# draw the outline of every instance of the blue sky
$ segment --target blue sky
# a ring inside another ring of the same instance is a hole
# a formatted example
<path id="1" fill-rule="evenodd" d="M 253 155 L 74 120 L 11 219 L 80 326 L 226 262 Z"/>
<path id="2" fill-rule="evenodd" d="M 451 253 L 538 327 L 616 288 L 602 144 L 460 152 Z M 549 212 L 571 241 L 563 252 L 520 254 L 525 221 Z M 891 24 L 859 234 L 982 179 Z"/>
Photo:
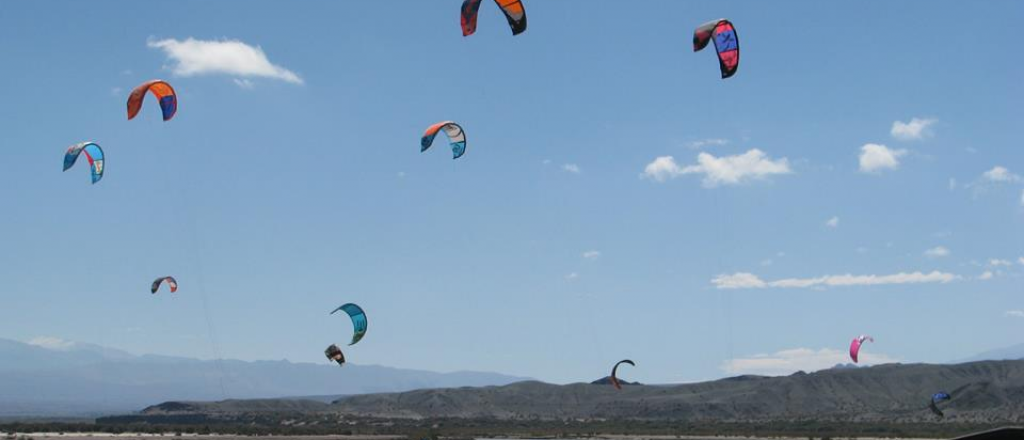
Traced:
<path id="1" fill-rule="evenodd" d="M 43 336 L 86 341 L 142 353 L 321 362 L 325 345 L 348 340 L 348 323 L 326 314 L 344 301 L 360 303 L 369 313 L 369 335 L 346 353 L 352 362 L 444 371 L 485 369 L 564 383 L 599 378 L 620 358 L 637 361 L 629 376 L 645 382 L 680 382 L 748 372 L 778 374 L 834 364 L 858 333 L 876 336 L 863 361 L 940 362 L 1023 341 L 1024 327 L 1024 155 L 1019 134 L 1022 62 L 1011 54 L 1022 38 L 1014 31 L 1024 6 L 1014 2 L 871 2 L 856 5 L 746 2 L 526 2 L 530 28 L 514 39 L 494 3 L 483 3 L 476 35 L 461 37 L 455 0 L 383 2 L 203 2 L 9 3 L 0 14 L 0 56 L 5 62 L 0 118 L 7 168 L 0 178 L 2 337 L 25 340 Z M 739 73 L 723 82 L 712 52 L 691 53 L 691 32 L 700 22 L 728 16 L 738 29 L 742 53 Z M 179 92 L 179 114 L 165 124 L 150 96 L 138 118 L 125 121 L 125 100 L 132 87 L 153 77 L 169 80 Z M 444 119 L 458 120 L 468 133 L 468 153 L 454 162 L 442 141 L 421 155 L 417 143 L 424 127 Z M 84 140 L 100 142 L 107 155 L 106 175 L 93 186 L 83 166 L 59 172 L 65 147 Z M 153 277 L 171 274 L 181 282 L 178 294 L 148 294 Z"/>

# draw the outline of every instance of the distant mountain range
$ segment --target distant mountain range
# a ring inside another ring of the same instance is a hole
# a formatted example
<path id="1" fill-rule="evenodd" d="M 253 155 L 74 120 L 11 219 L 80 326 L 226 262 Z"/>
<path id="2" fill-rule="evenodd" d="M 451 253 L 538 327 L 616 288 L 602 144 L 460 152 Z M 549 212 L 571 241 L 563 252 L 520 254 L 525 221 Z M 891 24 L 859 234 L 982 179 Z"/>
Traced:
<path id="1" fill-rule="evenodd" d="M 132 412 L 157 403 L 172 400 L 206 400 L 271 398 L 295 396 L 322 396 L 307 399 L 327 402 L 344 395 L 380 392 L 395 392 L 426 388 L 499 385 L 520 381 L 527 378 L 480 372 L 439 373 L 379 366 L 322 364 L 263 361 L 249 362 L 234 360 L 212 361 L 153 355 L 138 355 L 85 343 L 60 341 L 39 345 L 0 339 L 0 417 L 23 416 L 86 416 Z"/>
<path id="2" fill-rule="evenodd" d="M 985 361 L 957 365 L 891 364 L 860 368 L 831 369 L 779 377 L 741 376 L 702 383 L 666 386 L 634 385 L 618 390 L 609 385 L 584 383 L 558 385 L 529 381 L 507 385 L 470 388 L 417 390 L 408 392 L 349 396 L 331 403 L 262 400 L 242 402 L 200 403 L 171 402 L 148 408 L 138 416 L 119 419 L 123 422 L 159 423 L 189 415 L 222 420 L 245 420 L 246 414 L 303 414 L 322 419 L 324 414 L 400 420 L 471 419 L 508 421 L 627 420 L 700 423 L 840 422 L 917 423 L 978 423 L 991 424 L 1024 422 L 1024 361 Z M 940 390 L 949 392 L 954 398 L 942 406 L 947 415 L 941 420 L 927 408 L 931 395 Z"/>
<path id="3" fill-rule="evenodd" d="M 377 408 L 395 396 L 407 396 L 402 405 L 422 399 L 432 402 L 438 411 L 474 411 L 494 415 L 523 413 L 531 403 L 530 390 L 539 389 L 559 395 L 565 391 L 553 385 L 530 382 L 512 386 L 510 394 L 522 396 L 521 408 L 509 401 L 489 410 L 489 401 L 471 397 L 476 393 L 502 393 L 501 388 L 474 390 L 447 390 L 443 388 L 507 385 L 529 379 L 493 373 L 475 372 L 439 373 L 377 366 L 294 363 L 286 361 L 216 361 L 154 355 L 137 355 L 91 344 L 50 339 L 28 343 L 0 339 L 0 417 L 47 416 L 88 416 L 131 413 L 161 402 L 187 402 L 233 400 L 235 406 L 253 405 L 272 411 L 280 398 L 286 398 L 291 406 L 317 405 L 297 402 L 315 402 L 324 406 L 342 396 L 376 393 L 392 393 L 429 389 L 406 394 L 376 395 L 342 400 L 330 410 L 390 414 Z M 721 384 L 740 383 L 784 383 L 796 376 L 774 379 L 746 376 L 701 384 L 684 385 L 689 391 L 709 387 L 721 391 Z M 951 391 L 961 382 L 934 379 L 906 391 L 905 409 L 920 405 L 920 397 L 913 393 L 929 392 L 927 387 L 938 387 Z M 834 369 L 809 375 L 813 377 L 828 377 L 832 374 L 867 374 L 866 378 L 882 377 L 890 366 L 855 368 L 837 365 Z M 983 353 L 967 360 L 1024 359 L 1024 344 Z M 674 390 L 678 387 L 656 387 L 631 384 L 621 392 L 597 399 L 613 399 L 599 405 L 628 405 L 617 399 L 647 392 L 638 390 Z M 586 391 L 570 399 L 588 399 L 591 393 L 606 393 L 610 386 L 589 389 L 578 383 L 567 388 L 580 387 Z M 413 406 L 399 407 L 398 414 L 428 416 L 435 413 Z M 722 395 L 706 402 L 723 399 L 736 407 L 744 407 L 743 401 Z M 901 367 L 924 371 L 941 366 L 906 365 Z M 871 400 L 865 395 L 866 400 L 840 404 L 852 408 Z M 695 414 L 717 407 L 713 405 L 694 407 Z M 563 396 L 546 408 L 566 406 Z M 596 407 L 580 415 L 603 414 Z M 1002 391 L 1011 395 L 1017 392 L 1012 386 Z M 887 388 L 874 390 L 888 396 Z M 808 399 L 818 398 L 818 394 L 808 393 Z M 243 399 L 272 399 L 252 402 Z M 461 406 L 476 401 L 480 405 Z M 1018 396 L 1017 402 L 1024 402 L 1024 396 Z M 693 404 L 679 401 L 684 406 Z"/>
<path id="4" fill-rule="evenodd" d="M 1024 359 L 1024 343 L 1007 347 L 986 351 L 970 357 L 954 361 L 954 363 L 972 362 L 976 361 L 991 360 L 1020 360 Z"/>

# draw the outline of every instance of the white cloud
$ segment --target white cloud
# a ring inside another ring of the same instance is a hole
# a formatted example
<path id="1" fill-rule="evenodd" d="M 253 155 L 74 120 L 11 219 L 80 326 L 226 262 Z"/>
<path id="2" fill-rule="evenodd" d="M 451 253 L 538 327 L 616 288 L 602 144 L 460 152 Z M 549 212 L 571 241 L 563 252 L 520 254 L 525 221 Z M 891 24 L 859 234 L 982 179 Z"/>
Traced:
<path id="1" fill-rule="evenodd" d="M 254 82 L 248 79 L 244 79 L 234 78 L 233 81 L 235 84 L 241 88 L 246 89 L 250 89 L 254 88 L 255 84 Z"/>
<path id="2" fill-rule="evenodd" d="M 826 221 L 825 225 L 831 228 L 837 228 L 839 224 L 839 219 L 837 216 L 833 216 L 833 217 Z"/>
<path id="3" fill-rule="evenodd" d="M 1000 166 L 996 166 L 982 174 L 982 179 L 990 182 L 1001 183 L 1017 182 L 1021 180 L 1020 176 L 1011 172 L 1007 168 Z"/>
<path id="4" fill-rule="evenodd" d="M 402 178 L 403 178 L 407 175 L 406 174 L 404 171 L 400 171 L 397 173 L 397 177 Z"/>
<path id="5" fill-rule="evenodd" d="M 1024 257 L 1019 257 L 1017 261 L 1020 265 L 1024 265 Z"/>
<path id="6" fill-rule="evenodd" d="M 941 246 L 937 246 L 924 251 L 924 255 L 929 258 L 939 258 L 949 256 L 951 252 L 948 248 Z"/>
<path id="7" fill-rule="evenodd" d="M 687 174 L 704 174 L 702 184 L 706 187 L 716 187 L 723 184 L 728 185 L 733 185 L 756 179 L 762 179 L 771 175 L 791 173 L 787 159 L 770 160 L 761 150 L 753 149 L 739 155 L 716 157 L 708 153 L 703 152 L 698 155 L 697 164 L 680 167 L 671 155 L 659 157 L 645 167 L 643 176 L 660 182 Z"/>
<path id="8" fill-rule="evenodd" d="M 741 272 L 719 275 L 710 281 L 719 289 L 772 288 L 795 288 L 855 286 L 930 283 L 946 283 L 962 278 L 958 275 L 937 271 L 925 273 L 919 271 L 910 273 L 903 272 L 887 275 L 854 275 L 850 274 L 836 275 L 829 275 L 813 278 L 791 278 L 772 281 L 764 281 L 754 274 Z"/>
<path id="9" fill-rule="evenodd" d="M 119 96 L 123 93 L 123 89 L 120 87 L 113 87 L 111 90 L 111 94 L 114 96 Z"/>
<path id="10" fill-rule="evenodd" d="M 579 278 L 579 274 L 575 272 L 572 272 L 565 276 L 565 279 L 569 281 L 575 280 L 575 279 Z"/>
<path id="11" fill-rule="evenodd" d="M 1010 310 L 1005 312 L 1005 315 L 1009 317 L 1020 318 L 1024 318 L 1024 310 Z"/>
<path id="12" fill-rule="evenodd" d="M 571 173 L 575 174 L 579 174 L 581 173 L 581 169 L 580 168 L 577 164 L 568 163 L 561 166 L 562 170 Z"/>
<path id="13" fill-rule="evenodd" d="M 773 260 L 771 259 L 763 259 L 765 260 L 761 260 L 759 264 L 765 267 L 770 266 L 773 264 Z"/>
<path id="14" fill-rule="evenodd" d="M 40 336 L 32 339 L 27 342 L 28 344 L 48 349 L 63 351 L 69 350 L 75 346 L 75 342 L 62 339 L 61 338 L 45 336 Z"/>
<path id="15" fill-rule="evenodd" d="M 709 139 L 704 139 L 692 141 L 686 145 L 691 149 L 701 149 L 705 147 L 716 146 L 724 146 L 730 142 L 726 139 L 714 138 L 707 138 Z"/>
<path id="16" fill-rule="evenodd" d="M 276 79 L 295 84 L 302 84 L 303 80 L 295 73 L 283 67 L 271 63 L 261 47 L 249 45 L 239 40 L 198 40 L 190 37 L 180 41 L 176 39 L 152 40 L 147 42 L 148 47 L 162 50 L 173 63 L 171 67 L 172 73 L 181 76 L 192 76 L 214 74 L 221 74 L 240 77 L 258 77 Z"/>
<path id="17" fill-rule="evenodd" d="M 993 278 L 994 278 L 994 273 L 991 271 L 986 271 L 979 275 L 978 279 L 983 280 L 989 280 Z"/>
<path id="18" fill-rule="evenodd" d="M 948 185 L 948 189 L 952 191 L 952 190 L 956 189 L 957 185 L 957 182 L 955 178 L 950 178 L 949 181 Z"/>
<path id="19" fill-rule="evenodd" d="M 928 118 L 918 118 L 914 117 L 911 121 L 906 123 L 899 121 L 894 122 L 891 129 L 891 135 L 895 138 L 901 140 L 918 140 L 931 135 L 930 127 L 938 121 L 936 119 Z"/>
<path id="20" fill-rule="evenodd" d="M 755 288 L 762 288 L 768 286 L 765 282 L 755 275 L 751 273 L 742 272 L 738 272 L 733 274 L 721 274 L 712 279 L 712 283 L 719 289 L 732 289 Z"/>
<path id="21" fill-rule="evenodd" d="M 1008 266 L 1006 267 L 1012 266 L 1013 263 L 1011 261 L 1004 259 L 999 259 L 993 258 L 988 261 L 989 265 L 994 267 L 1003 266 Z"/>
<path id="22" fill-rule="evenodd" d="M 851 363 L 846 351 L 828 348 L 824 348 L 816 350 L 808 348 L 795 348 L 775 352 L 770 354 L 758 354 L 750 357 L 734 359 L 723 363 L 721 369 L 728 373 L 733 374 L 786 375 L 799 371 L 811 372 L 830 368 L 838 364 Z M 859 360 L 861 365 L 868 365 L 897 362 L 899 360 L 871 351 L 860 353 Z"/>
<path id="23" fill-rule="evenodd" d="M 544 159 L 542 162 L 542 164 L 546 166 L 546 165 L 550 165 L 552 161 L 549 159 Z"/>
<path id="24" fill-rule="evenodd" d="M 899 168 L 900 163 L 898 158 L 903 156 L 908 152 L 903 149 L 894 150 L 889 148 L 884 145 L 869 143 L 861 147 L 861 153 L 859 157 L 859 168 L 861 172 L 870 173 L 876 173 L 886 169 L 895 170 Z"/>
<path id="25" fill-rule="evenodd" d="M 642 175 L 643 176 L 659 182 L 663 182 L 682 174 L 682 171 L 672 156 L 662 156 L 657 158 L 646 166 Z"/>
<path id="26" fill-rule="evenodd" d="M 602 255 L 600 251 L 595 250 L 591 250 L 582 253 L 582 257 L 586 259 L 593 260 L 597 259 L 598 258 Z"/>
<path id="27" fill-rule="evenodd" d="M 1020 203 L 1023 207 L 1024 205 L 1024 191 L 1023 189 L 1021 193 Z"/>

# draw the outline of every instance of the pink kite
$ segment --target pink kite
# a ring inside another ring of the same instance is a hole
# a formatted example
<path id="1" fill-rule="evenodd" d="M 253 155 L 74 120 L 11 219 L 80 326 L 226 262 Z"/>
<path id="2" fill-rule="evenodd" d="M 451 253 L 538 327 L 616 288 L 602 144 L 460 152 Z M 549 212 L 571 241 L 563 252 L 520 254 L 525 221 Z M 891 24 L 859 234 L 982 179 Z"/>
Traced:
<path id="1" fill-rule="evenodd" d="M 858 357 L 861 346 L 866 341 L 874 343 L 874 339 L 868 335 L 860 335 L 852 340 L 849 352 L 850 356 L 854 363 L 858 363 Z"/>

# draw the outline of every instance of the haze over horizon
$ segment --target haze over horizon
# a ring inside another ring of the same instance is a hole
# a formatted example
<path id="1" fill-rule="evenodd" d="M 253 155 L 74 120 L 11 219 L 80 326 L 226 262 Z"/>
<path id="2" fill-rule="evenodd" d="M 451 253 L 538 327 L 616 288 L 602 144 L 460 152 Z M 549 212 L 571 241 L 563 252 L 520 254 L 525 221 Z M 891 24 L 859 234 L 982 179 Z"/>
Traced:
<path id="1" fill-rule="evenodd" d="M 67 1 L 8 4 L 0 16 L 0 57 L 7 62 L 0 111 L 8 168 L 0 177 L 2 338 L 46 344 L 77 340 L 125 351 L 197 358 L 324 363 L 324 346 L 348 343 L 351 323 L 327 313 L 344 302 L 359 303 L 370 317 L 367 337 L 344 352 L 351 363 L 443 372 L 488 371 L 560 383 L 598 379 L 619 359 L 635 359 L 626 379 L 649 383 L 688 382 L 740 374 L 785 374 L 846 363 L 849 339 L 867 333 L 877 339 L 862 352 L 862 363 L 943 362 L 1021 343 L 1024 326 L 1024 157 L 1019 133 L 1022 62 L 1005 51 L 1016 44 L 1024 3 L 868 2 L 864 4 L 665 2 L 652 9 L 627 3 L 528 2 L 529 30 L 513 38 L 494 4 L 483 4 L 476 35 L 461 37 L 457 2 L 278 3 L 255 1 L 91 4 Z M 691 51 L 692 28 L 717 17 L 729 17 L 741 38 L 742 58 L 737 76 L 722 81 L 713 53 Z M 173 82 L 181 101 L 175 119 L 164 123 L 151 96 L 133 121 L 125 121 L 125 101 L 131 88 L 153 77 Z M 60 158 L 69 144 L 98 141 L 107 154 L 106 175 L 94 186 L 81 166 L 60 173 Z M 442 139 L 422 154 L 418 139 L 428 124 L 456 120 L 467 130 L 468 152 L 454 162 Z M 167 274 L 178 278 L 179 291 L 149 294 L 149 282 Z"/>

